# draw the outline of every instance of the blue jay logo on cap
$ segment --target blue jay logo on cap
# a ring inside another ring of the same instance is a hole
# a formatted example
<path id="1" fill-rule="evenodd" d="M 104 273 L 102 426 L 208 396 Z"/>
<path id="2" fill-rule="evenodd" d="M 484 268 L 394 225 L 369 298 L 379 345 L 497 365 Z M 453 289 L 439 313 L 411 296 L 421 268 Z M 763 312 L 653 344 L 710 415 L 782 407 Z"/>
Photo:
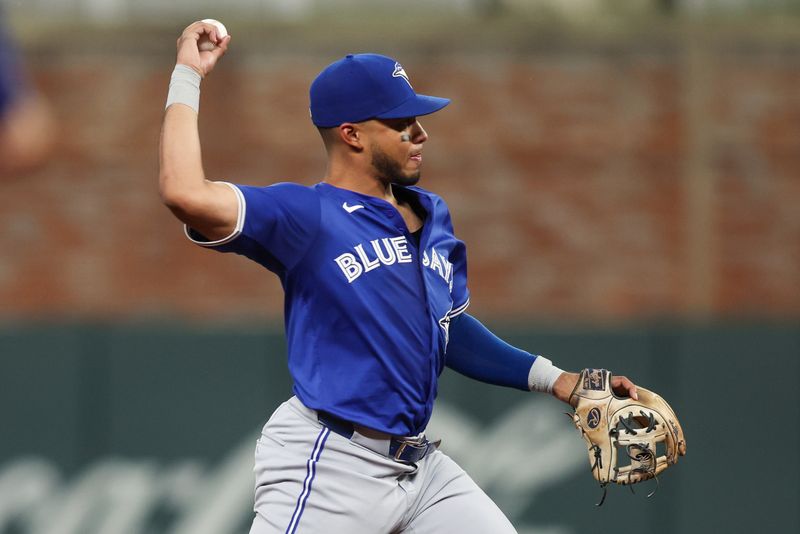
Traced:
<path id="1" fill-rule="evenodd" d="M 403 78 L 407 82 L 409 86 L 413 89 L 407 74 L 400 63 L 396 61 L 394 71 L 392 75 L 394 77 Z"/>

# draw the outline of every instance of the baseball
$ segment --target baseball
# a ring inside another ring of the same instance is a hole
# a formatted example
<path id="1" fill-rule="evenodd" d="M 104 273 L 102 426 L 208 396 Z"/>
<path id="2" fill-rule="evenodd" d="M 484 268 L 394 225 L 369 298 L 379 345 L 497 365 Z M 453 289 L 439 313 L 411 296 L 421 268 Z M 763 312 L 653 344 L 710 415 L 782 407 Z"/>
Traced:
<path id="1" fill-rule="evenodd" d="M 212 42 L 208 34 L 203 34 L 198 41 L 198 49 L 201 51 L 211 51 L 216 48 L 216 44 Z M 212 24 L 217 28 L 218 37 L 221 39 L 228 35 L 226 28 L 222 23 L 214 19 L 203 19 L 201 22 Z"/>

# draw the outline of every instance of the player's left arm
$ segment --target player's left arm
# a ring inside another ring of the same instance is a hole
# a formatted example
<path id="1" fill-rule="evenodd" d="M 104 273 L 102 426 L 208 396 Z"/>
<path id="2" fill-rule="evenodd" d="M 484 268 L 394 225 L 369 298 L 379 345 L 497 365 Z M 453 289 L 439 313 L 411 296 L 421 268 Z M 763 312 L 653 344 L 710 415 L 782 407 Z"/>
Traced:
<path id="1" fill-rule="evenodd" d="M 571 394 L 577 383 L 579 375 L 559 369 L 547 357 L 535 355 L 506 343 L 494 334 L 476 319 L 467 313 L 463 313 L 452 320 L 449 330 L 449 340 L 446 355 L 446 365 L 464 375 L 483 382 L 528 391 L 538 391 L 550 393 L 560 400 L 569 403 Z M 636 398 L 636 386 L 624 376 L 613 376 L 611 385 L 617 394 Z"/>

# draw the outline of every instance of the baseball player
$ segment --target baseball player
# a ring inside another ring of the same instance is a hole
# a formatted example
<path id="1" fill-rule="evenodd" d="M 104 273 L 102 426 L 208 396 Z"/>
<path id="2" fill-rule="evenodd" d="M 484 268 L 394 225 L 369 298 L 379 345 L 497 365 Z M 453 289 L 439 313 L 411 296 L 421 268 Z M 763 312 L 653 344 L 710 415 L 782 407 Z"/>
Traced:
<path id="1" fill-rule="evenodd" d="M 548 360 L 503 343 L 465 311 L 469 304 L 465 244 L 455 236 L 447 206 L 441 197 L 415 186 L 420 178 L 427 134 L 417 118 L 444 108 L 450 100 L 417 94 L 402 64 L 379 54 L 348 55 L 326 67 L 310 86 L 311 121 L 320 131 L 329 160 L 322 182 L 310 187 L 286 182 L 259 188 L 205 180 L 198 133 L 199 86 L 228 48 L 232 37 L 221 38 L 213 25 L 199 21 L 186 28 L 178 42 L 177 64 L 171 80 L 160 146 L 160 191 L 164 202 L 185 225 L 187 238 L 204 247 L 244 255 L 277 275 L 285 289 L 285 323 L 294 396 L 276 410 L 265 425 L 255 451 L 255 516 L 250 534 L 514 533 L 514 527 L 472 479 L 424 434 L 437 392 L 437 378 L 446 366 L 481 381 L 525 390 L 548 392 L 567 402 L 579 375 L 563 372 Z M 635 387 L 626 377 L 615 377 L 616 390 L 635 396 Z M 213 50 L 200 52 L 196 43 L 204 35 L 218 46 Z"/>
<path id="2" fill-rule="evenodd" d="M 4 22 L 4 15 L 0 5 L 0 179 L 17 176 L 33 169 L 44 161 L 51 150 L 54 138 L 54 121 L 49 106 L 43 97 L 36 92 L 30 80 L 25 75 L 20 54 Z"/>

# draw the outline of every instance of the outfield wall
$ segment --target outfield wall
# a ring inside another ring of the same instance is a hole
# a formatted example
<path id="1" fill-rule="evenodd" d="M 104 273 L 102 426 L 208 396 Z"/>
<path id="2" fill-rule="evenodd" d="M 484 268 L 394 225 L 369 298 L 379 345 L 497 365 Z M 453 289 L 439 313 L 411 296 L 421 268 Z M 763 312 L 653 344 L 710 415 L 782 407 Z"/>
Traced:
<path id="1" fill-rule="evenodd" d="M 290 394 L 282 334 L 257 328 L 220 329 L 180 326 L 48 326 L 4 327 L 0 337 L 0 534 L 237 534 L 247 532 L 252 495 L 252 455 L 256 437 L 270 412 Z M 796 383 L 799 373 L 800 327 L 743 325 L 649 327 L 614 329 L 499 329 L 512 343 L 548 354 L 566 369 L 602 364 L 664 394 L 681 417 L 688 443 L 688 456 L 662 477 L 659 491 L 652 499 L 613 487 L 602 509 L 592 506 L 602 495 L 590 475 L 582 440 L 562 412 L 565 408 L 553 399 L 479 384 L 446 371 L 430 432 L 443 438 L 443 449 L 459 461 L 511 517 L 521 533 L 636 532 L 789 532 L 798 530 L 798 459 L 795 453 L 800 417 Z"/>

